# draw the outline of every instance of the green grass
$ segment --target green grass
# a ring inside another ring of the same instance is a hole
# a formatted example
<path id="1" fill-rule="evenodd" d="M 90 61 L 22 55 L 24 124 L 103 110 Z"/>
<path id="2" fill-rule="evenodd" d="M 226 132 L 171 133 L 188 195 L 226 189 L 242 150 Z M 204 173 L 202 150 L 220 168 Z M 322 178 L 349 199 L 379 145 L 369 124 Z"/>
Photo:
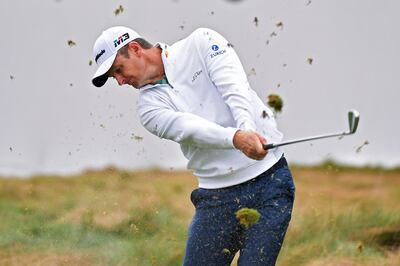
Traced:
<path id="1" fill-rule="evenodd" d="M 399 166 L 395 167 L 388 168 L 388 167 L 369 165 L 365 166 L 356 166 L 344 164 L 331 159 L 328 159 L 317 165 L 312 166 L 292 165 L 292 168 L 309 169 L 321 170 L 339 172 L 367 172 L 387 174 L 388 173 L 395 173 L 400 174 L 400 168 Z"/>
<path id="2" fill-rule="evenodd" d="M 185 230 L 180 230 L 181 226 L 175 222 L 174 216 L 170 210 L 166 209 L 156 212 L 152 210 L 143 211 L 132 210 L 129 218 L 114 226 L 106 229 L 96 225 L 93 219 L 93 212 L 88 212 L 83 215 L 79 223 L 65 223 L 57 221 L 59 217 L 51 212 L 34 209 L 27 209 L 15 202 L 8 200 L 1 200 L 0 205 L 1 220 L 0 235 L 0 249 L 12 248 L 16 246 L 23 246 L 26 252 L 45 250 L 50 247 L 54 250 L 62 251 L 77 252 L 85 251 L 99 254 L 98 262 L 106 264 L 117 264 L 122 260 L 129 264 L 138 262 L 138 265 L 151 265 L 156 261 L 163 265 L 178 265 L 182 258 L 182 253 L 177 254 L 175 250 L 182 250 L 185 238 Z"/>
<path id="3" fill-rule="evenodd" d="M 97 265 L 116 265 L 120 263 L 127 265 L 177 265 L 181 263 L 186 234 L 186 226 L 181 219 L 176 218 L 178 214 L 172 209 L 158 204 L 143 208 L 139 206 L 128 206 L 126 210 L 127 216 L 119 221 L 111 222 L 111 226 L 105 226 L 97 222 L 103 214 L 99 209 L 99 205 L 103 205 L 104 201 L 100 200 L 101 195 L 116 196 L 119 190 L 109 188 L 113 186 L 119 186 L 125 179 L 112 174 L 109 180 L 81 176 L 69 179 L 41 178 L 36 178 L 28 180 L 2 180 L 0 188 L 0 250 L 9 250 L 22 247 L 25 253 L 40 252 L 50 249 L 54 252 L 59 253 L 69 252 L 95 254 Z M 73 219 L 63 219 L 67 214 L 84 205 L 84 210 Z M 110 207 L 106 206 L 106 210 L 113 211 Z"/>
<path id="4" fill-rule="evenodd" d="M 67 178 L 37 177 L 25 180 L 9 179 L 0 179 L 0 265 L 181 265 L 183 257 L 188 225 L 194 210 L 189 199 L 191 190 L 197 185 L 195 179 L 187 172 L 164 172 L 157 170 L 132 173 L 113 169 L 108 169 L 101 172 L 91 172 Z M 291 223 L 277 265 L 395 265 L 400 259 L 400 183 L 400 175 L 395 171 L 381 172 L 340 168 L 340 172 L 325 168 L 295 168 L 294 175 L 297 189 L 295 206 Z"/>
<path id="5" fill-rule="evenodd" d="M 351 258 L 356 261 L 366 261 L 375 262 L 380 265 L 378 262 L 384 260 L 386 256 L 386 250 L 378 240 L 379 234 L 374 235 L 368 232 L 369 229 L 380 228 L 388 228 L 397 226 L 400 231 L 400 212 L 388 212 L 383 210 L 378 206 L 373 206 L 366 208 L 361 206 L 356 208 L 345 210 L 339 213 L 332 212 L 327 215 L 315 215 L 310 214 L 297 220 L 298 230 L 289 230 L 285 244 L 280 257 L 280 263 L 287 265 L 302 265 L 312 260 L 318 259 L 331 258 Z M 398 248 L 399 242 L 388 243 L 389 247 Z"/>

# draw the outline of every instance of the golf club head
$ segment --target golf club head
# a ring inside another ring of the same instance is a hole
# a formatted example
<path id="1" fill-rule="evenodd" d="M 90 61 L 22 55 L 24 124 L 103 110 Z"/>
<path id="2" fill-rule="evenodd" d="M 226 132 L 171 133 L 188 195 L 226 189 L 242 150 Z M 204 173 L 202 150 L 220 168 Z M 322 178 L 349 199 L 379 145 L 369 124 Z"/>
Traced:
<path id="1" fill-rule="evenodd" d="M 348 113 L 349 126 L 349 130 L 348 134 L 354 134 L 356 132 L 358 125 L 360 116 L 358 111 L 354 110 L 350 110 Z"/>

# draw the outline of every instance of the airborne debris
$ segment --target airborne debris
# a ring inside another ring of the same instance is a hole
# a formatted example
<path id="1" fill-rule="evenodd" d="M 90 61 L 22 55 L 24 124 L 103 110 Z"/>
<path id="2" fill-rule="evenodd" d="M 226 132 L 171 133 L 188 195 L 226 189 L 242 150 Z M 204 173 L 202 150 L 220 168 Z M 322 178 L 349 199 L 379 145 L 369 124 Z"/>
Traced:
<path id="1" fill-rule="evenodd" d="M 363 147 L 369 144 L 370 144 L 368 140 L 364 141 L 364 143 L 356 149 L 356 153 L 360 153 Z"/>
<path id="2" fill-rule="evenodd" d="M 179 27 L 182 31 L 184 29 L 184 25 L 180 25 Z"/>
<path id="3" fill-rule="evenodd" d="M 225 247 L 222 251 L 223 254 L 229 254 L 227 255 L 231 254 L 230 250 L 226 248 Z"/>
<path id="4" fill-rule="evenodd" d="M 274 31 L 272 32 L 268 35 L 272 38 L 277 36 L 277 33 Z M 266 41 L 266 45 L 269 45 L 270 41 L 270 39 L 267 39 Z"/>
<path id="5" fill-rule="evenodd" d="M 280 21 L 276 23 L 276 26 L 282 30 L 283 30 L 283 23 L 284 22 Z"/>
<path id="6" fill-rule="evenodd" d="M 10 75 L 10 79 L 13 80 L 15 77 L 12 75 Z"/>
<path id="7" fill-rule="evenodd" d="M 307 4 L 306 5 L 306 6 L 310 5 L 312 1 L 310 0 L 308 0 Z"/>
<path id="8" fill-rule="evenodd" d="M 211 11 L 211 15 L 214 15 L 214 11 Z"/>
<path id="9" fill-rule="evenodd" d="M 93 62 L 92 61 L 91 59 L 89 62 L 89 66 L 91 66 Z"/>
<path id="10" fill-rule="evenodd" d="M 258 222 L 261 216 L 258 210 L 249 208 L 241 208 L 235 213 L 236 217 L 239 221 L 240 225 L 241 224 L 247 229 L 253 225 Z"/>
<path id="11" fill-rule="evenodd" d="M 142 141 L 143 139 L 143 137 L 135 135 L 132 133 L 131 138 L 132 139 L 139 141 Z"/>
<path id="12" fill-rule="evenodd" d="M 251 68 L 251 69 L 247 74 L 247 76 L 256 75 L 256 73 L 255 68 Z"/>
<path id="13" fill-rule="evenodd" d="M 363 244 L 361 243 L 360 242 L 357 246 L 357 249 L 361 254 L 363 250 Z"/>
<path id="14" fill-rule="evenodd" d="M 116 9 L 115 9 L 114 13 L 116 17 L 118 15 L 121 14 L 124 10 L 124 9 L 122 5 L 118 5 L 120 6 Z"/>
<path id="15" fill-rule="evenodd" d="M 262 113 L 262 118 L 264 118 L 264 119 L 270 116 L 268 114 L 264 109 Z"/>
<path id="16" fill-rule="evenodd" d="M 308 58 L 307 61 L 310 65 L 313 63 L 313 58 Z"/>
<path id="17" fill-rule="evenodd" d="M 257 17 L 255 17 L 253 21 L 254 22 L 256 27 L 258 26 L 258 23 L 259 21 Z"/>
<path id="18" fill-rule="evenodd" d="M 12 147 L 9 147 L 9 149 L 12 153 L 13 150 Z"/>
<path id="19" fill-rule="evenodd" d="M 283 105 L 283 101 L 281 97 L 279 95 L 275 94 L 272 94 L 268 95 L 268 102 L 267 102 L 270 107 L 273 108 L 276 113 L 281 112 L 282 110 Z"/>
<path id="20" fill-rule="evenodd" d="M 72 47 L 75 46 L 76 46 L 76 42 L 75 42 L 72 40 L 68 40 L 67 42 L 68 46 Z"/>

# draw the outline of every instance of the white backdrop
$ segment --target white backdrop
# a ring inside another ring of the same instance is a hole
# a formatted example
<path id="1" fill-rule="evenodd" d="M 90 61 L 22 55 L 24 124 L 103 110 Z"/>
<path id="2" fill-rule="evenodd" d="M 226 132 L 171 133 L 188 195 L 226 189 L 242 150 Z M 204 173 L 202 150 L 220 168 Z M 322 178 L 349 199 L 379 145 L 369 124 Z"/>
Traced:
<path id="1" fill-rule="evenodd" d="M 2 62 L 0 69 L 0 175 L 27 176 L 34 174 L 70 174 L 89 168 L 99 168 L 109 165 L 130 169 L 157 167 L 169 169 L 184 168 L 186 161 L 181 154 L 177 144 L 150 135 L 139 124 L 135 110 L 138 92 L 128 87 L 118 87 L 114 81 L 99 89 L 90 85 L 95 66 L 89 66 L 94 41 L 104 28 L 117 25 L 132 27 L 152 42 L 162 41 L 170 44 L 186 36 L 197 27 L 210 27 L 220 32 L 233 44 L 242 61 L 253 87 L 263 100 L 269 93 L 278 93 L 284 100 L 283 113 L 278 115 L 278 122 L 287 139 L 343 130 L 347 128 L 347 111 L 353 108 L 359 110 L 361 117 L 358 134 L 340 140 L 332 139 L 288 146 L 284 151 L 291 162 L 310 164 L 330 158 L 347 164 L 396 166 L 400 164 L 399 119 L 400 63 L 400 2 L 395 0 L 283 1 L 264 0 L 240 1 L 150 0 L 146 1 L 4 0 L 0 2 L 0 18 Z M 125 10 L 116 16 L 113 11 L 121 4 Z M 359 153 L 355 150 L 365 142 L 370 142 Z M 71 39 L 77 44 L 71 47 L 66 43 Z M 311 66 L 307 61 L 308 57 L 313 59 Z M 280 21 L 284 27 L 276 26 Z"/>

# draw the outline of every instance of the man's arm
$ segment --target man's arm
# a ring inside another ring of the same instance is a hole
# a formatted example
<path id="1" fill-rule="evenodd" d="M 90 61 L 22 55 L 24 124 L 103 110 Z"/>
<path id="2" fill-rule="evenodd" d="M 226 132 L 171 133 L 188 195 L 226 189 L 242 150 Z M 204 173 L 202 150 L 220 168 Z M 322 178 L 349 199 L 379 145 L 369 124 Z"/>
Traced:
<path id="1" fill-rule="evenodd" d="M 265 139 L 260 135 L 255 132 L 245 131 L 229 127 L 226 128 L 190 113 L 176 111 L 173 107 L 169 106 L 167 102 L 169 102 L 157 97 L 142 96 L 138 107 L 138 111 L 141 123 L 147 130 L 161 138 L 169 139 L 182 144 L 190 144 L 202 148 L 207 148 L 230 149 L 235 148 L 240 150 L 247 156 L 253 159 L 260 160 L 264 158 L 267 153 L 262 147 L 262 143 L 266 143 Z M 156 105 L 153 101 L 157 101 Z"/>
<path id="2" fill-rule="evenodd" d="M 228 106 L 236 122 L 236 126 L 241 129 L 234 136 L 233 142 L 235 147 L 243 152 L 247 156 L 253 159 L 260 160 L 266 156 L 267 151 L 263 149 L 262 144 L 266 143 L 266 139 L 261 135 L 256 132 L 255 113 L 252 104 L 252 99 L 250 91 L 250 87 L 242 65 L 236 53 L 226 39 L 218 33 L 209 29 L 199 29 L 197 36 L 197 43 L 200 55 L 202 56 L 209 75 L 216 88 L 221 94 L 223 99 Z"/>
<path id="3" fill-rule="evenodd" d="M 231 149 L 235 148 L 233 144 L 234 135 L 238 129 L 229 127 L 225 128 L 215 123 L 209 121 L 199 116 L 190 113 L 177 111 L 170 107 L 165 101 L 159 100 L 156 105 L 147 99 L 147 97 L 142 97 L 138 109 L 141 123 L 147 130 L 161 138 L 169 139 L 182 144 L 187 143 L 202 148 L 208 148 Z"/>
<path id="4" fill-rule="evenodd" d="M 235 51 L 225 38 L 218 33 L 210 29 L 198 29 L 197 38 L 196 42 L 199 50 L 200 55 L 203 59 L 208 72 L 208 74 L 225 102 L 229 107 L 238 128 L 249 131 L 256 131 L 255 118 L 255 114 L 253 109 L 250 88 L 247 78 L 242 65 Z"/>

